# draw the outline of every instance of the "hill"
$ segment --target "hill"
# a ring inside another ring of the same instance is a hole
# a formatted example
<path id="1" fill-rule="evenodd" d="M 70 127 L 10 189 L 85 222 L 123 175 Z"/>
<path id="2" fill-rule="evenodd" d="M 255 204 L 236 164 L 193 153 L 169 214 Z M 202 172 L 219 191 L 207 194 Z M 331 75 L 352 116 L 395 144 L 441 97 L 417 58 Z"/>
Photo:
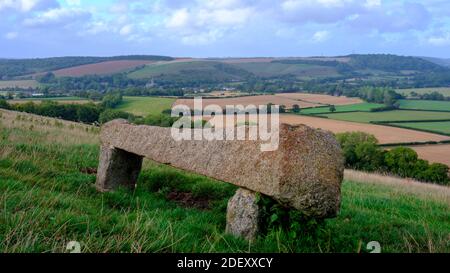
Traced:
<path id="1" fill-rule="evenodd" d="M 450 223 L 448 216 L 450 201 L 449 188 L 408 182 L 402 183 L 384 178 L 347 173 L 342 189 L 342 209 L 337 218 L 327 220 L 323 223 L 310 223 L 311 228 L 284 230 L 274 228 L 251 244 L 223 233 L 227 200 L 233 195 L 235 188 L 227 184 L 146 161 L 136 191 L 123 190 L 112 193 L 98 193 L 92 186 L 98 161 L 98 128 L 70 122 L 1 110 L 0 123 L 0 224 L 0 248 L 2 252 L 65 252 L 67 243 L 74 240 L 80 241 L 82 252 L 262 252 L 367 252 L 366 246 L 369 241 L 379 241 L 383 252 L 450 252 L 449 237 Z"/>
<path id="2" fill-rule="evenodd" d="M 172 60 L 173 58 L 161 56 L 139 55 L 132 55 L 128 56 L 100 57 L 61 57 L 47 58 L 25 59 L 0 59 L 0 79 L 6 79 L 38 73 L 50 72 L 55 70 L 83 65 L 103 62 L 110 61 L 131 60 L 160 61 L 164 60 L 165 61 Z"/>

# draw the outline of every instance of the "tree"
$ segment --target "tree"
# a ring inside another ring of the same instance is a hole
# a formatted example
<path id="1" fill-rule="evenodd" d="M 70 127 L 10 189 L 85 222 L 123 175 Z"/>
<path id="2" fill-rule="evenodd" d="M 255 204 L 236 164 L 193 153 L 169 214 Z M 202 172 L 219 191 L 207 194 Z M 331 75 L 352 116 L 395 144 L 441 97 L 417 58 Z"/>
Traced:
<path id="1" fill-rule="evenodd" d="M 301 110 L 300 106 L 298 104 L 294 104 L 292 107 L 292 112 L 297 113 L 299 113 Z"/>
<path id="2" fill-rule="evenodd" d="M 280 105 L 279 109 L 279 113 L 286 113 L 286 106 L 284 105 Z"/>
<path id="3" fill-rule="evenodd" d="M 333 113 L 336 112 L 336 107 L 334 105 L 330 105 L 329 110 L 329 111 Z"/>
<path id="4" fill-rule="evenodd" d="M 388 169 L 391 172 L 402 177 L 414 177 L 415 173 L 415 169 L 418 159 L 418 155 L 413 149 L 405 147 L 399 147 L 391 150 L 386 153 L 385 158 L 385 162 Z"/>

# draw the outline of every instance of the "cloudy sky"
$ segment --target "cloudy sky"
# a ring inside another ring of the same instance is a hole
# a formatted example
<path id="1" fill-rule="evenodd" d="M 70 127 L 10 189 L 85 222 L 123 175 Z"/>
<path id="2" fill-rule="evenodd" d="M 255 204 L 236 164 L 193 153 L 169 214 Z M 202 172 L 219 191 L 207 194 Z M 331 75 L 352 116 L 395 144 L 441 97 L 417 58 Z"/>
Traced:
<path id="1" fill-rule="evenodd" d="M 200 57 L 261 56 L 298 56 L 343 55 L 353 53 L 391 53 L 405 55 L 430 56 L 450 58 L 450 0 L 243 0 L 42 0 L 0 0 L 0 57 L 32 57 L 86 55 L 106 56 L 110 55 L 147 54 Z"/>

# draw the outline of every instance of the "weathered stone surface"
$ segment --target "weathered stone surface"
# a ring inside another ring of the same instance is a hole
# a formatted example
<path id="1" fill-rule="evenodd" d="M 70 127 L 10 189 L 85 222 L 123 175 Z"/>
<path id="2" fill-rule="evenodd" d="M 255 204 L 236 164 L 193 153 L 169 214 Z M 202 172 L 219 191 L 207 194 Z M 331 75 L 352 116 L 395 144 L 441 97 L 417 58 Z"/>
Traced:
<path id="1" fill-rule="evenodd" d="M 298 209 L 308 216 L 320 218 L 335 216 L 339 209 L 340 203 L 340 188 L 343 177 L 344 163 L 340 148 L 334 136 L 329 132 L 310 128 L 306 126 L 293 126 L 282 124 L 280 128 L 280 141 L 278 150 L 270 152 L 261 152 L 261 141 L 252 141 L 248 140 L 240 141 L 175 141 L 171 136 L 171 129 L 158 127 L 129 125 L 125 120 L 116 120 L 103 125 L 101 135 L 101 142 L 106 147 L 113 147 L 166 164 L 240 186 L 244 188 L 270 196 L 284 205 Z M 101 189 L 107 184 L 109 190 L 116 183 L 104 182 L 114 175 L 98 177 L 97 187 Z M 119 168 L 119 164 L 111 164 Z M 109 160 L 105 155 L 104 159 Z"/>
<path id="2" fill-rule="evenodd" d="M 252 191 L 240 188 L 236 192 L 234 196 L 229 200 L 227 210 L 227 217 L 226 232 L 234 235 L 238 237 L 242 237 L 250 241 L 256 238 L 259 231 L 260 215 L 261 211 L 257 203 L 257 193 Z"/>
<path id="3" fill-rule="evenodd" d="M 109 146 L 103 145 L 101 148 L 99 164 L 97 172 L 97 179 L 96 186 L 99 191 L 109 191 L 119 186 L 123 186 L 131 188 L 134 188 L 142 165 L 142 156 L 137 155 L 132 153 Z"/>

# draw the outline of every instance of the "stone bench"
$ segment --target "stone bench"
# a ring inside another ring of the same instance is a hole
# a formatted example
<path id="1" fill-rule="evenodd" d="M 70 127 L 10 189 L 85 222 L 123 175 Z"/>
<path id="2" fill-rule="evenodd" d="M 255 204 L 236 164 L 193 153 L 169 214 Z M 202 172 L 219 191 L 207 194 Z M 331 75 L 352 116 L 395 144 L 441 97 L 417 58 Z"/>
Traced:
<path id="1" fill-rule="evenodd" d="M 327 131 L 317 130 L 304 126 L 293 126 L 282 124 L 280 128 L 279 150 L 263 153 L 260 148 L 260 141 L 243 140 L 239 141 L 209 141 L 205 140 L 175 141 L 171 135 L 171 128 L 132 125 L 123 120 L 116 120 L 103 125 L 101 132 L 101 149 L 96 186 L 99 191 L 109 191 L 121 186 L 135 187 L 144 156 L 154 161 L 236 185 L 240 188 L 228 203 L 227 214 L 227 232 L 250 239 L 254 238 L 258 231 L 258 217 L 260 210 L 256 204 L 258 192 L 269 196 L 285 206 L 299 210 L 307 216 L 318 218 L 334 217 L 340 208 L 340 189 L 343 178 L 344 164 L 341 150 L 334 136 Z"/>

